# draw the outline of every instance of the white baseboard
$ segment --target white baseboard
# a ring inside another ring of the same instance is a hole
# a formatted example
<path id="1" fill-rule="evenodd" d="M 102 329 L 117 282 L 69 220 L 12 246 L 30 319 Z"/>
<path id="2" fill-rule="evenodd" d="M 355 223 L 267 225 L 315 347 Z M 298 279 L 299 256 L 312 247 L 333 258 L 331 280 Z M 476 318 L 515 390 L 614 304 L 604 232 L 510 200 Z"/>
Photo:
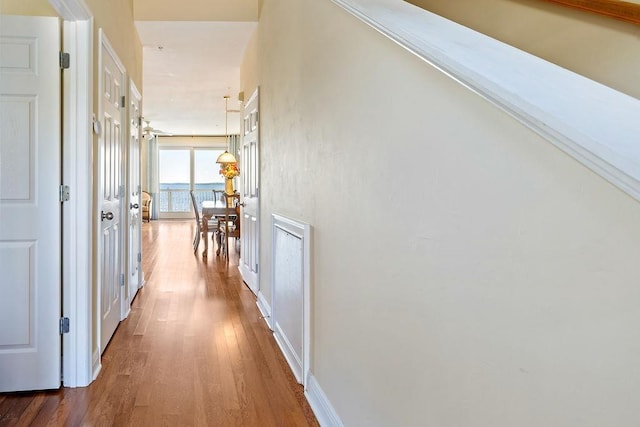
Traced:
<path id="1" fill-rule="evenodd" d="M 289 340 L 277 323 L 276 323 L 273 334 L 275 339 L 290 367 L 298 383 L 303 384 L 303 372 L 302 362 L 299 356 L 295 351 Z"/>
<path id="2" fill-rule="evenodd" d="M 270 329 L 273 330 L 272 320 L 271 315 L 271 308 L 264 295 L 262 292 L 258 291 L 257 297 L 257 301 L 256 303 L 263 318 L 267 324 Z"/>
<path id="3" fill-rule="evenodd" d="M 92 367 L 93 379 L 92 381 L 96 379 L 98 376 L 101 370 L 101 360 L 100 353 L 97 351 L 93 353 L 93 355 L 92 360 L 93 358 Z"/>
<path id="4" fill-rule="evenodd" d="M 311 407 L 321 427 L 345 427 L 335 411 L 329 400 L 320 387 L 317 381 L 311 372 L 307 372 L 307 386 L 305 392 L 305 396 Z"/>

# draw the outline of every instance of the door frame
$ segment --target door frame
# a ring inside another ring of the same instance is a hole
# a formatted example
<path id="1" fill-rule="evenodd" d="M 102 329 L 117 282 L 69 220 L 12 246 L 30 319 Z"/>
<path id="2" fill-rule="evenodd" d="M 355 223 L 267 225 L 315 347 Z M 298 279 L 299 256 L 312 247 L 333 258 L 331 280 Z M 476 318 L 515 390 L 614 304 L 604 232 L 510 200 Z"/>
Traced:
<path id="1" fill-rule="evenodd" d="M 137 178 L 138 184 L 135 190 L 138 194 L 138 204 L 140 204 L 141 184 L 141 160 L 140 156 L 142 149 L 142 133 L 140 124 L 142 111 L 142 96 L 131 77 L 128 77 L 128 88 L 125 115 L 127 119 L 127 141 L 125 145 L 126 158 L 125 187 L 126 197 L 123 201 L 125 206 L 122 210 L 126 219 L 126 223 L 123 228 L 126 235 L 123 246 L 126 246 L 125 263 L 123 266 L 125 271 L 125 294 L 122 300 L 122 319 L 126 318 L 130 312 L 132 302 L 131 293 L 131 288 L 135 285 L 136 293 L 142 286 L 142 264 L 141 260 L 142 248 L 142 244 L 141 229 L 142 225 L 141 214 L 142 209 L 138 208 L 139 213 L 136 218 L 138 231 L 137 235 L 131 235 L 131 194 L 133 190 L 131 180 L 132 175 L 131 171 L 134 166 L 132 163 L 131 150 L 132 127 L 134 126 L 131 115 L 132 103 L 134 99 L 139 103 L 139 117 L 135 118 L 138 122 L 137 128 L 138 148 L 138 169 Z M 133 283 L 131 279 L 131 242 L 134 238 L 138 244 L 138 254 L 134 254 L 137 259 L 138 273 Z"/>
<path id="2" fill-rule="evenodd" d="M 63 21 L 63 50 L 70 54 L 70 67 L 63 72 L 62 97 L 63 101 L 62 122 L 63 131 L 62 140 L 62 183 L 70 187 L 71 195 L 70 200 L 62 204 L 62 219 L 63 223 L 62 242 L 62 315 L 70 319 L 70 332 L 62 335 L 62 349 L 63 355 L 62 368 L 63 386 L 68 387 L 80 387 L 88 385 L 96 378 L 100 368 L 99 354 L 95 355 L 92 349 L 93 313 L 92 309 L 93 239 L 92 225 L 93 177 L 93 139 L 91 127 L 93 104 L 93 15 L 83 0 L 48 0 Z"/>

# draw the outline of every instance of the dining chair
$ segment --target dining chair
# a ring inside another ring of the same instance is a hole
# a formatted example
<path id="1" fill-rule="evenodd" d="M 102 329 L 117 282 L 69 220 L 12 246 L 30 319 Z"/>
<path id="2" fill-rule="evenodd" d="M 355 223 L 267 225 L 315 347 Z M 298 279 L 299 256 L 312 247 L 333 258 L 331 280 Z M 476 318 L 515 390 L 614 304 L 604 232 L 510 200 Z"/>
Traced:
<path id="1" fill-rule="evenodd" d="M 190 193 L 192 204 L 194 211 L 195 215 L 196 227 L 193 244 L 194 254 L 198 252 L 197 251 L 200 241 L 202 233 L 202 225 L 199 207 L 194 194 L 193 190 L 191 190 Z M 213 218 L 208 221 L 208 232 L 212 233 L 212 238 L 214 238 L 215 234 L 219 232 L 219 222 L 217 218 Z M 208 238 L 208 236 L 202 236 L 204 238 Z"/>
<path id="2" fill-rule="evenodd" d="M 212 189 L 213 195 L 213 200 L 217 202 L 218 201 L 225 201 L 223 200 L 224 194 L 224 190 L 220 190 Z"/>
<path id="3" fill-rule="evenodd" d="M 229 261 L 229 257 L 228 238 L 235 238 L 236 241 L 234 246 L 237 247 L 237 244 L 240 237 L 240 208 L 239 201 L 240 197 L 239 193 L 230 194 L 224 193 L 225 207 L 225 213 L 224 218 L 219 221 L 218 225 L 219 233 L 220 233 L 219 237 L 221 244 L 218 248 L 216 255 L 219 255 L 221 249 L 224 256 L 226 256 L 227 262 Z"/>

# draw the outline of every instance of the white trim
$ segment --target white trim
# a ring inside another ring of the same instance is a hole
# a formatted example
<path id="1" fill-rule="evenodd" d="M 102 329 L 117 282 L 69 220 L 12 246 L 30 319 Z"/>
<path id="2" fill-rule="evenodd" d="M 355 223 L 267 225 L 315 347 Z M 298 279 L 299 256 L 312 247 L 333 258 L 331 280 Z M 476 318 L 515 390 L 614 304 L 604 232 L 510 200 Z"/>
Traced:
<path id="1" fill-rule="evenodd" d="M 93 15 L 84 0 L 49 0 L 50 5 L 54 8 L 61 18 L 68 21 L 76 21 L 89 20 L 93 18 Z"/>
<path id="2" fill-rule="evenodd" d="M 640 146 L 637 142 L 640 134 L 640 100 L 624 94 L 436 15 L 408 3 L 395 0 L 331 0 L 335 3 L 406 49 L 494 104 L 609 181 L 636 199 L 640 201 Z"/>
<path id="3" fill-rule="evenodd" d="M 92 381 L 96 379 L 98 376 L 101 370 L 101 357 L 100 350 L 101 349 L 97 348 L 96 349 L 93 353 L 92 358 Z"/>
<path id="4" fill-rule="evenodd" d="M 131 105 L 134 99 L 141 104 L 142 98 L 132 78 L 126 75 L 125 79 L 128 83 L 125 97 L 124 114 L 126 118 L 124 129 L 123 148 L 121 156 L 124 171 L 122 180 L 125 194 L 122 199 L 121 219 L 122 231 L 122 272 L 124 276 L 125 285 L 121 288 L 121 321 L 128 317 L 131 311 L 131 305 L 133 298 L 131 298 L 131 288 L 135 286 L 134 298 L 140 286 L 140 272 L 141 264 L 138 260 L 138 274 L 135 280 L 132 284 L 130 267 L 131 257 L 131 239 L 135 238 L 138 242 L 138 246 L 142 254 L 141 247 L 142 242 L 141 237 L 141 214 L 137 218 L 139 235 L 134 236 L 130 235 L 131 227 L 131 217 L 130 210 L 132 189 L 131 188 L 131 132 L 132 128 L 131 113 Z M 138 139 L 142 142 L 140 126 L 138 127 Z M 140 183 L 141 178 L 137 177 Z"/>
<path id="5" fill-rule="evenodd" d="M 343 427 L 343 423 L 336 412 L 315 378 L 311 372 L 307 372 L 307 376 L 308 380 L 305 392 L 305 396 L 311 407 L 321 427 Z"/>
<path id="6" fill-rule="evenodd" d="M 294 349 L 287 337 L 278 324 L 276 324 L 273 333 L 275 339 L 282 353 L 289 365 L 298 383 L 303 384 L 304 382 L 303 373 L 304 368 L 303 363 L 296 354 Z"/>
<path id="7" fill-rule="evenodd" d="M 302 240 L 303 260 L 302 258 L 303 288 L 303 333 L 301 370 L 300 375 L 296 374 L 297 379 L 306 389 L 307 381 L 307 377 L 304 373 L 308 371 L 310 367 L 310 347 L 311 343 L 310 338 L 311 331 L 310 322 L 311 317 L 310 312 L 310 261 L 311 239 L 311 226 L 307 224 L 273 213 L 272 216 L 272 221 L 271 282 L 272 291 L 271 312 L 271 322 L 270 326 L 278 343 L 282 347 L 282 342 L 288 343 L 288 341 L 278 326 L 277 320 L 276 299 L 275 262 L 276 258 L 275 249 L 275 239 L 276 229 L 281 229 L 297 237 Z M 291 366 L 295 375 L 297 368 L 291 364 L 292 358 L 287 356 L 287 352 L 283 350 L 285 357 Z"/>
<path id="8" fill-rule="evenodd" d="M 262 316 L 269 328 L 269 329 L 273 330 L 271 319 L 271 308 L 266 298 L 262 292 L 258 291 L 256 304 Z"/>
<path id="9" fill-rule="evenodd" d="M 62 336 L 63 361 L 62 370 L 64 387 L 81 387 L 89 385 L 93 379 L 92 342 L 92 225 L 93 164 L 93 143 L 90 123 L 93 98 L 93 20 L 82 0 L 50 1 L 65 20 L 63 24 L 63 43 L 66 52 L 70 54 L 70 68 L 64 71 L 62 93 L 63 101 L 63 184 L 70 186 L 71 198 L 62 205 L 63 236 L 62 273 L 63 281 L 62 304 L 63 316 L 70 318 L 70 332 Z"/>
<path id="10" fill-rule="evenodd" d="M 138 192 L 138 203 L 141 204 L 142 188 L 142 144 L 144 140 L 142 136 L 142 126 L 141 123 L 138 127 L 139 150 L 138 157 L 139 164 L 138 169 L 139 173 L 138 180 L 139 185 Z M 140 116 L 142 113 L 142 96 L 131 77 L 130 79 L 130 92 L 132 92 L 131 97 L 135 97 L 135 99 L 139 100 L 140 106 Z M 142 209 L 139 208 L 138 223 L 139 235 L 135 237 L 138 239 L 138 247 L 141 255 L 142 253 Z M 142 263 L 141 259 L 138 263 L 137 289 L 134 298 L 138 290 L 144 286 L 144 276 L 142 268 Z M 131 194 L 131 189 L 129 189 L 129 194 Z M 132 105 L 129 101 L 128 106 Z M 131 137 L 129 135 L 129 143 Z M 130 163 L 128 167 L 132 167 Z M 129 300 L 129 304 L 133 303 Z"/>

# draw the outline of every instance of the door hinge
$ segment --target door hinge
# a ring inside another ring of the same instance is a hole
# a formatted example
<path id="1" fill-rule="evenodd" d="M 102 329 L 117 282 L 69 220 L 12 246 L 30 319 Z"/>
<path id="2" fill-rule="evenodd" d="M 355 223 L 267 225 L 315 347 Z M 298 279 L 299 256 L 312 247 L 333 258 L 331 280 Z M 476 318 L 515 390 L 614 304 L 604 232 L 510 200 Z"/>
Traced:
<path id="1" fill-rule="evenodd" d="M 142 261 L 142 257 L 140 251 L 137 255 L 137 261 L 140 262 Z"/>
<path id="2" fill-rule="evenodd" d="M 126 103 L 125 105 L 126 99 L 124 95 L 121 98 L 121 108 L 125 108 L 125 107 Z"/>
<path id="3" fill-rule="evenodd" d="M 70 54 L 65 52 L 60 52 L 59 55 L 59 64 L 61 69 L 69 69 L 70 67 Z"/>
<path id="4" fill-rule="evenodd" d="M 70 322 L 69 318 L 65 317 L 61 317 L 60 320 L 59 324 L 60 334 L 70 333 Z"/>
<path id="5" fill-rule="evenodd" d="M 138 126 L 142 126 L 143 117 L 142 116 L 138 116 Z"/>
<path id="6" fill-rule="evenodd" d="M 258 265 L 256 262 L 255 267 L 255 271 L 257 275 L 258 272 Z"/>
<path id="7" fill-rule="evenodd" d="M 120 286 L 122 286 L 122 288 L 125 284 L 125 277 L 123 272 L 120 277 Z"/>
<path id="8" fill-rule="evenodd" d="M 59 198 L 60 202 L 65 202 L 70 200 L 70 187 L 67 185 L 60 185 L 59 190 Z"/>

